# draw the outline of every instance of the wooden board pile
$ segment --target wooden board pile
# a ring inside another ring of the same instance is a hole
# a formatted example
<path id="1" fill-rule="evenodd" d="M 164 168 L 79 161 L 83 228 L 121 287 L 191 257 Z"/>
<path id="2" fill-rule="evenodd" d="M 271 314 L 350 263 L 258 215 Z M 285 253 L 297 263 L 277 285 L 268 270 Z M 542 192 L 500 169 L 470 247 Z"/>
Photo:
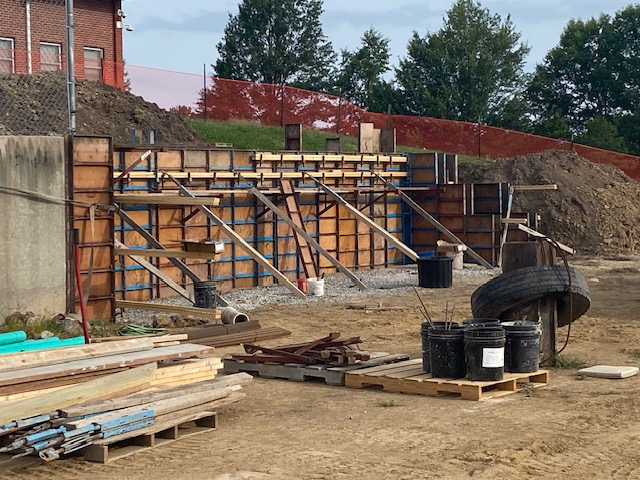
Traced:
<path id="1" fill-rule="evenodd" d="M 220 347 L 237 345 L 245 343 L 252 343 L 265 340 L 281 338 L 288 336 L 292 333 L 285 329 L 278 327 L 262 327 L 258 321 L 252 320 L 251 321 L 232 324 L 226 324 L 184 329 L 188 336 L 189 341 L 195 342 L 202 345 L 207 345 L 215 347 Z"/>
<path id="2" fill-rule="evenodd" d="M 217 407 L 243 399 L 244 394 L 237 391 L 252 378 L 247 374 L 227 376 L 216 380 L 218 370 L 222 368 L 221 359 L 211 356 L 213 348 L 199 345 L 178 343 L 187 336 L 171 336 L 127 339 L 81 346 L 4 355 L 0 355 L 0 453 L 9 454 L 14 458 L 36 454 L 46 462 L 92 445 L 107 445 L 127 438 L 161 430 L 183 423 L 214 416 Z"/>
<path id="3" fill-rule="evenodd" d="M 244 348 L 247 355 L 235 355 L 231 358 L 238 361 L 258 363 L 270 363 L 316 365 L 320 364 L 336 366 L 343 365 L 352 365 L 364 360 L 370 360 L 370 354 L 356 350 L 352 346 L 363 342 L 359 336 L 345 339 L 339 339 L 341 333 L 333 332 L 326 337 L 313 341 L 270 348 L 257 345 L 245 344 Z"/>

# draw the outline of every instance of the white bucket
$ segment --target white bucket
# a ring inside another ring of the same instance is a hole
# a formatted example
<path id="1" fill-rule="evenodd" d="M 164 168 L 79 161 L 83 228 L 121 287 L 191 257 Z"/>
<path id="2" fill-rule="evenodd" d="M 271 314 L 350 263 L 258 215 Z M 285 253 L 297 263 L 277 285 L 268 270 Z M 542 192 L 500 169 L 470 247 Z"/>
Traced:
<path id="1" fill-rule="evenodd" d="M 316 278 L 310 278 L 307 280 L 308 286 L 309 295 L 314 296 L 324 296 L 324 279 Z"/>
<path id="2" fill-rule="evenodd" d="M 464 260 L 464 252 L 456 252 L 458 253 L 451 252 L 447 252 L 446 255 L 447 257 L 451 257 L 453 258 L 452 269 L 457 270 L 462 270 L 464 267 L 463 258 Z"/>

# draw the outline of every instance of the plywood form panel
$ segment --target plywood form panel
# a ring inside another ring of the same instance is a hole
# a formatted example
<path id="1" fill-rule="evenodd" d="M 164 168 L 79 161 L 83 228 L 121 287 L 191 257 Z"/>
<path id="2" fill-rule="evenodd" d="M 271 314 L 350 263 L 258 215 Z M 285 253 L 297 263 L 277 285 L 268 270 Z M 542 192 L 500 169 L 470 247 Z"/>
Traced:
<path id="1" fill-rule="evenodd" d="M 157 152 L 156 154 L 158 170 L 177 170 L 181 169 L 182 165 L 182 156 L 180 151 L 172 150 L 170 151 Z"/>
<path id="2" fill-rule="evenodd" d="M 210 169 L 214 170 L 217 169 L 223 169 L 227 170 L 231 169 L 231 162 L 234 155 L 234 151 L 221 151 L 211 150 L 209 153 L 209 161 Z M 191 155 L 197 158 L 195 154 L 199 152 L 188 152 L 190 155 L 185 157 L 185 165 L 194 166 L 200 165 L 197 159 L 191 160 Z"/>
<path id="3" fill-rule="evenodd" d="M 207 171 L 207 152 L 211 160 L 211 152 L 201 151 L 188 150 L 184 150 L 182 154 L 184 165 L 185 170 L 188 171 L 196 170 L 203 171 Z M 227 154 L 225 161 L 229 162 L 229 158 Z"/>
<path id="4" fill-rule="evenodd" d="M 248 167 L 252 165 L 251 157 L 254 152 L 237 150 L 233 152 L 233 164 L 234 168 L 243 167 Z"/>
<path id="5" fill-rule="evenodd" d="M 256 286 L 256 279 L 254 278 L 237 278 L 235 281 L 235 288 L 244 289 L 252 288 Z"/>
<path id="6" fill-rule="evenodd" d="M 328 251 L 336 251 L 338 243 L 336 235 L 328 235 L 320 234 L 318 242 L 322 248 Z"/>
<path id="7" fill-rule="evenodd" d="M 338 247 L 340 252 L 354 252 L 357 250 L 356 245 L 357 240 L 357 236 L 353 235 L 341 235 L 339 238 L 339 245 Z"/>

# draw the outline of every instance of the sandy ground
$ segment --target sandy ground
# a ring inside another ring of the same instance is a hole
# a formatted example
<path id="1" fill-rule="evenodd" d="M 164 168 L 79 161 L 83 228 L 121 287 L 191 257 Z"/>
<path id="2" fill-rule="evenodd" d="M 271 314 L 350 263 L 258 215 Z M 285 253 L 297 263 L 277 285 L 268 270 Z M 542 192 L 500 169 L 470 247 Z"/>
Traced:
<path id="1" fill-rule="evenodd" d="M 355 390 L 312 382 L 299 383 L 277 380 L 257 379 L 245 389 L 247 399 L 220 411 L 220 429 L 129 457 L 108 465 L 90 464 L 74 458 L 20 472 L 0 474 L 0 478 L 23 479 L 217 479 L 315 479 L 534 478 L 585 479 L 640 478 L 640 375 L 626 380 L 580 379 L 573 370 L 553 370 L 547 387 L 481 402 L 386 393 L 375 389 Z M 410 291 L 400 295 L 377 296 L 352 302 L 262 307 L 251 314 L 265 326 L 276 325 L 293 330 L 291 341 L 307 341 L 337 330 L 345 336 L 362 336 L 365 349 L 419 355 L 420 346 L 418 305 L 414 294 Z M 570 343 L 564 353 L 595 364 L 640 365 L 640 258 L 613 261 L 580 259 L 573 262 L 588 278 L 592 294 L 592 309 L 572 327 Z M 429 310 L 435 315 L 444 311 L 445 300 L 457 306 L 457 319 L 470 316 L 469 295 L 487 279 L 471 278 L 456 281 L 452 289 L 423 291 Z M 352 304 L 376 306 L 380 304 L 403 308 L 373 313 L 346 308 Z M 239 347 L 219 349 L 221 355 L 240 351 Z M 559 340 L 563 340 L 567 329 L 562 329 Z"/>

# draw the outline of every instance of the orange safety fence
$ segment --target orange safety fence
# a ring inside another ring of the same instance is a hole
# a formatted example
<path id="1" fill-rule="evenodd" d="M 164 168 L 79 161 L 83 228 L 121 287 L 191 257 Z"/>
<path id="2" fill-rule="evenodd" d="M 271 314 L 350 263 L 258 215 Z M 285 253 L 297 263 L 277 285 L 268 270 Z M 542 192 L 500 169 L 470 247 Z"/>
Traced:
<path id="1" fill-rule="evenodd" d="M 615 165 L 633 178 L 640 180 L 640 157 L 581 145 L 566 141 L 473 123 L 404 115 L 391 115 L 369 112 L 337 96 L 278 85 L 238 81 L 127 65 L 125 69 L 134 93 L 167 109 L 172 109 L 186 115 L 213 120 L 243 119 L 256 121 L 266 125 L 283 125 L 297 122 L 308 128 L 357 136 L 359 122 L 373 122 L 376 128 L 396 128 L 398 144 L 464 155 L 497 158 L 511 157 L 553 149 L 572 149 L 582 156 L 594 162 Z M 202 96 L 205 86 L 207 94 Z"/>

